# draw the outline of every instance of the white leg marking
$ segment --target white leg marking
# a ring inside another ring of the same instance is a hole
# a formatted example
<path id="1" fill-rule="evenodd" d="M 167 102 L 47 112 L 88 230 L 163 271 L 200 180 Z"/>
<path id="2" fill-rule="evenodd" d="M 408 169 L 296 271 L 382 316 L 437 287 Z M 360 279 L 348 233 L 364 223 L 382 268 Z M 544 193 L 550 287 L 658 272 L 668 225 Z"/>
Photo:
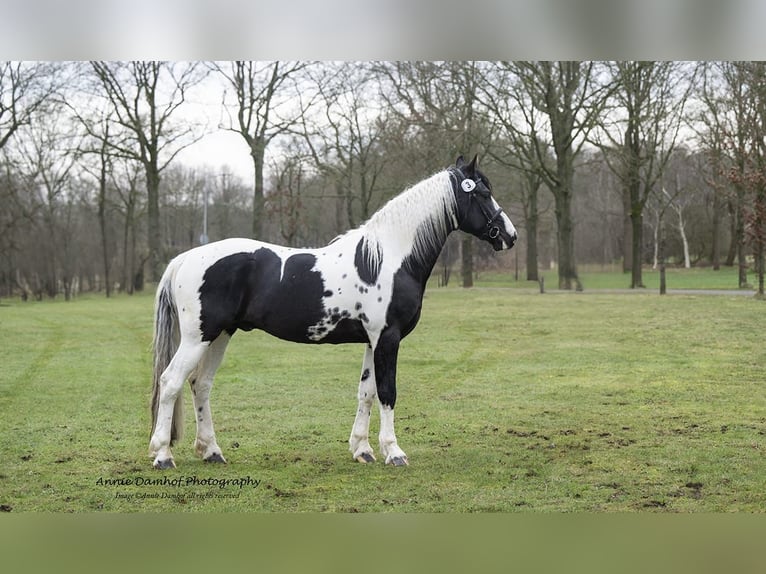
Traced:
<path id="1" fill-rule="evenodd" d="M 371 462 L 375 460 L 372 449 L 369 443 L 369 429 L 372 406 L 377 395 L 374 369 L 373 352 L 370 346 L 366 346 L 358 392 L 358 409 L 349 440 L 350 449 L 354 459 L 360 462 Z"/>
<path id="2" fill-rule="evenodd" d="M 190 382 L 192 390 L 197 431 L 195 443 L 195 452 L 204 460 L 209 460 L 217 462 L 226 462 L 216 441 L 209 400 L 209 396 L 215 374 L 222 361 L 230 336 L 224 332 L 212 343 L 204 355 L 196 372 Z"/>
<path id="3" fill-rule="evenodd" d="M 182 389 L 184 382 L 191 372 L 195 369 L 207 347 L 205 343 L 198 342 L 188 343 L 182 341 L 176 353 L 167 368 L 160 377 L 160 394 L 156 426 L 150 442 L 150 452 L 154 459 L 154 466 L 158 468 L 166 468 L 174 465 L 170 445 L 171 426 L 175 401 Z"/>
<path id="4" fill-rule="evenodd" d="M 398 446 L 394 430 L 394 409 L 379 402 L 381 421 L 379 439 L 381 452 L 385 459 L 385 463 L 397 466 L 408 465 L 408 458 L 402 449 Z"/>

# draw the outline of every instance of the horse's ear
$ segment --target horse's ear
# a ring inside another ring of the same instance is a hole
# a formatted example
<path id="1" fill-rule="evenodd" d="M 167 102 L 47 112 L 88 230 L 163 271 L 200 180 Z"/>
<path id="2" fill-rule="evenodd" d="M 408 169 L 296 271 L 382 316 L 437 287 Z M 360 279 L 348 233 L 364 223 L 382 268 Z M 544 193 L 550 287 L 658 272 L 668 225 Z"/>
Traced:
<path id="1" fill-rule="evenodd" d="M 476 154 L 470 163 L 467 167 L 467 171 L 471 173 L 474 173 L 477 165 L 478 158 L 478 154 Z"/>
<path id="2" fill-rule="evenodd" d="M 465 164 L 464 158 L 462 154 L 457 158 L 456 162 L 456 166 L 458 169 L 462 168 Z"/>

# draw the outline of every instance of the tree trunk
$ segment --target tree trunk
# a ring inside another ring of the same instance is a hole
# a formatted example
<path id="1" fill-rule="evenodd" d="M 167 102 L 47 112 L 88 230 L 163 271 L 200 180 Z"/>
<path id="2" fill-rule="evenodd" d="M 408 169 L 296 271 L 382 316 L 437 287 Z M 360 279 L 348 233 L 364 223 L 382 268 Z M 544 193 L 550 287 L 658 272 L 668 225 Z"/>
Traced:
<path id="1" fill-rule="evenodd" d="M 151 280 L 159 282 L 163 271 L 163 256 L 161 228 L 160 220 L 159 195 L 160 175 L 155 162 L 145 165 L 146 171 L 147 199 L 148 199 L 147 210 L 148 222 L 149 269 Z"/>
<path id="2" fill-rule="evenodd" d="M 570 191 L 561 189 L 556 195 L 556 204 L 557 232 L 559 289 L 570 290 L 574 287 L 579 289 L 579 281 L 576 270 L 574 250 L 574 227 L 571 212 L 571 203 L 572 197 Z"/>
<path id="3" fill-rule="evenodd" d="M 473 287 L 473 241 L 472 236 L 466 234 L 462 239 L 461 251 L 462 255 L 462 267 L 461 271 L 462 275 L 462 283 L 464 288 L 468 288 Z"/>
<path id="4" fill-rule="evenodd" d="M 130 230 L 132 223 L 132 218 L 130 212 L 126 210 L 126 218 L 123 230 L 123 255 L 122 270 L 120 284 L 120 291 L 127 292 L 132 295 L 132 270 L 129 266 L 130 256 L 130 245 L 129 240 L 130 234 Z"/>
<path id="5" fill-rule="evenodd" d="M 643 288 L 642 275 L 642 255 L 643 233 L 643 218 L 641 209 L 635 207 L 631 210 L 632 238 L 632 251 L 633 255 L 631 269 L 631 288 Z"/>
<path id="6" fill-rule="evenodd" d="M 712 227 L 712 236 L 711 259 L 713 270 L 720 270 L 720 239 L 719 239 L 721 224 L 721 217 L 720 213 L 721 207 L 721 200 L 720 195 L 717 189 L 714 189 Z"/>
<path id="7" fill-rule="evenodd" d="M 747 264 L 745 244 L 745 218 L 743 206 L 744 202 L 744 191 L 740 185 L 736 185 L 736 190 L 735 211 L 736 209 L 735 219 L 736 223 L 735 228 L 735 234 L 731 240 L 736 243 L 736 251 L 739 270 L 738 271 L 738 284 L 739 288 L 744 288 L 748 286 L 747 277 Z"/>
<path id="8" fill-rule="evenodd" d="M 623 192 L 622 198 L 623 200 L 623 272 L 628 273 L 632 271 L 633 253 L 633 248 L 632 250 L 633 241 L 632 224 L 631 222 L 630 195 L 627 187 Z"/>
<path id="9" fill-rule="evenodd" d="M 752 232 L 752 239 L 754 246 L 754 258 L 755 268 L 757 275 L 757 297 L 764 300 L 764 275 L 766 263 L 764 244 L 766 240 L 766 192 L 760 185 L 755 198 L 753 209 Z"/>
<path id="10" fill-rule="evenodd" d="M 681 209 L 679 207 L 678 214 L 678 226 L 679 232 L 681 236 L 683 248 L 684 258 L 684 268 L 688 269 L 691 267 L 690 262 L 690 255 L 688 239 L 685 230 L 685 224 L 683 218 Z"/>
<path id="11" fill-rule="evenodd" d="M 253 238 L 258 239 L 264 239 L 263 234 L 264 212 L 265 208 L 264 185 L 263 172 L 264 168 L 265 146 L 262 142 L 257 139 L 252 142 L 251 155 L 253 160 L 254 172 L 254 189 L 252 219 L 252 230 Z"/>
<path id="12" fill-rule="evenodd" d="M 106 216 L 107 162 L 102 154 L 101 168 L 99 182 L 98 209 L 98 216 L 101 235 L 102 250 L 104 269 L 105 293 L 107 298 L 111 296 L 110 260 L 108 250 L 108 234 Z"/>
<path id="13" fill-rule="evenodd" d="M 561 132 L 558 137 L 553 137 L 556 150 L 556 172 L 557 180 L 554 188 L 555 210 L 557 222 L 558 261 L 559 289 L 570 290 L 574 287 L 580 289 L 581 287 L 576 269 L 574 246 L 574 224 L 572 216 L 573 183 L 574 173 L 574 153 L 569 140 L 564 134 L 571 134 L 571 129 L 569 121 L 566 117 L 553 133 Z"/>
<path id="14" fill-rule="evenodd" d="M 526 276 L 528 281 L 538 281 L 539 277 L 538 272 L 538 246 L 537 242 L 538 212 L 538 192 L 539 186 L 531 181 L 529 187 L 527 213 L 525 218 L 527 231 L 526 238 Z"/>
<path id="15" fill-rule="evenodd" d="M 666 295 L 666 267 L 665 260 L 664 237 L 664 233 L 662 229 L 661 218 L 658 222 L 659 236 L 658 241 L 660 285 L 660 295 Z"/>
<path id="16" fill-rule="evenodd" d="M 754 256 L 758 282 L 757 287 L 757 292 L 756 294 L 758 298 L 763 299 L 764 297 L 764 266 L 765 262 L 764 251 L 764 246 L 761 241 L 757 241 L 756 244 Z"/>
<path id="17" fill-rule="evenodd" d="M 734 202 L 730 200 L 728 203 L 730 240 L 726 259 L 724 265 L 728 267 L 733 267 L 737 254 L 737 211 Z"/>
<path id="18" fill-rule="evenodd" d="M 656 224 L 653 230 L 654 248 L 652 270 L 657 269 L 659 265 L 659 257 L 660 253 L 659 244 L 660 239 L 659 232 L 659 215 L 657 218 Z"/>

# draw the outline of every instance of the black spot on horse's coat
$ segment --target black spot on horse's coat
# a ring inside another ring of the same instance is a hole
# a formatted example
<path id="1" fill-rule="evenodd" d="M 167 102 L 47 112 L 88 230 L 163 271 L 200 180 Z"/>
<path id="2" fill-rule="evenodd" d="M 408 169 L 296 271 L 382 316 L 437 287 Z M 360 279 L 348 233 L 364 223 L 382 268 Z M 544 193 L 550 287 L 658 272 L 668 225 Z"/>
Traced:
<path id="1" fill-rule="evenodd" d="M 361 280 L 369 285 L 375 284 L 380 272 L 380 268 L 381 254 L 378 246 L 376 246 L 377 253 L 373 253 L 364 239 L 360 239 L 357 245 L 355 254 L 354 263 L 358 274 Z"/>
<path id="2" fill-rule="evenodd" d="M 361 380 L 364 381 L 368 379 L 370 375 L 370 371 L 369 369 L 365 369 L 362 374 L 361 376 Z"/>
<path id="3" fill-rule="evenodd" d="M 214 341 L 224 330 L 231 334 L 237 329 L 248 331 L 257 328 L 283 339 L 298 342 L 315 342 L 308 338 L 308 329 L 321 321 L 324 315 L 323 296 L 325 289 L 321 273 L 315 270 L 316 257 L 309 253 L 298 253 L 286 258 L 282 274 L 282 259 L 269 248 L 264 247 L 252 252 L 236 253 L 219 259 L 205 271 L 199 291 L 201 306 L 200 318 L 203 341 Z"/>
<path id="4" fill-rule="evenodd" d="M 355 310 L 359 311 L 362 307 L 362 303 L 358 302 L 355 305 Z"/>
<path id="5" fill-rule="evenodd" d="M 325 290 L 323 293 L 323 295 L 325 298 L 330 297 L 333 295 L 333 291 L 331 290 Z"/>

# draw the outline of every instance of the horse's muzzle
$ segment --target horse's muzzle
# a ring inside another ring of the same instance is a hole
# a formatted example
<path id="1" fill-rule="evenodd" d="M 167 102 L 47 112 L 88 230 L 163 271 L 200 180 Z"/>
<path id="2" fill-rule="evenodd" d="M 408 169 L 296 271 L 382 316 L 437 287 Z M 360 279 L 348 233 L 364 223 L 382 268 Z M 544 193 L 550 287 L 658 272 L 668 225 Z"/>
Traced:
<path id="1" fill-rule="evenodd" d="M 491 239 L 492 248 L 496 251 L 508 250 L 513 247 L 518 238 L 518 235 L 515 231 L 509 234 L 499 228 L 495 227 L 498 231 Z"/>

